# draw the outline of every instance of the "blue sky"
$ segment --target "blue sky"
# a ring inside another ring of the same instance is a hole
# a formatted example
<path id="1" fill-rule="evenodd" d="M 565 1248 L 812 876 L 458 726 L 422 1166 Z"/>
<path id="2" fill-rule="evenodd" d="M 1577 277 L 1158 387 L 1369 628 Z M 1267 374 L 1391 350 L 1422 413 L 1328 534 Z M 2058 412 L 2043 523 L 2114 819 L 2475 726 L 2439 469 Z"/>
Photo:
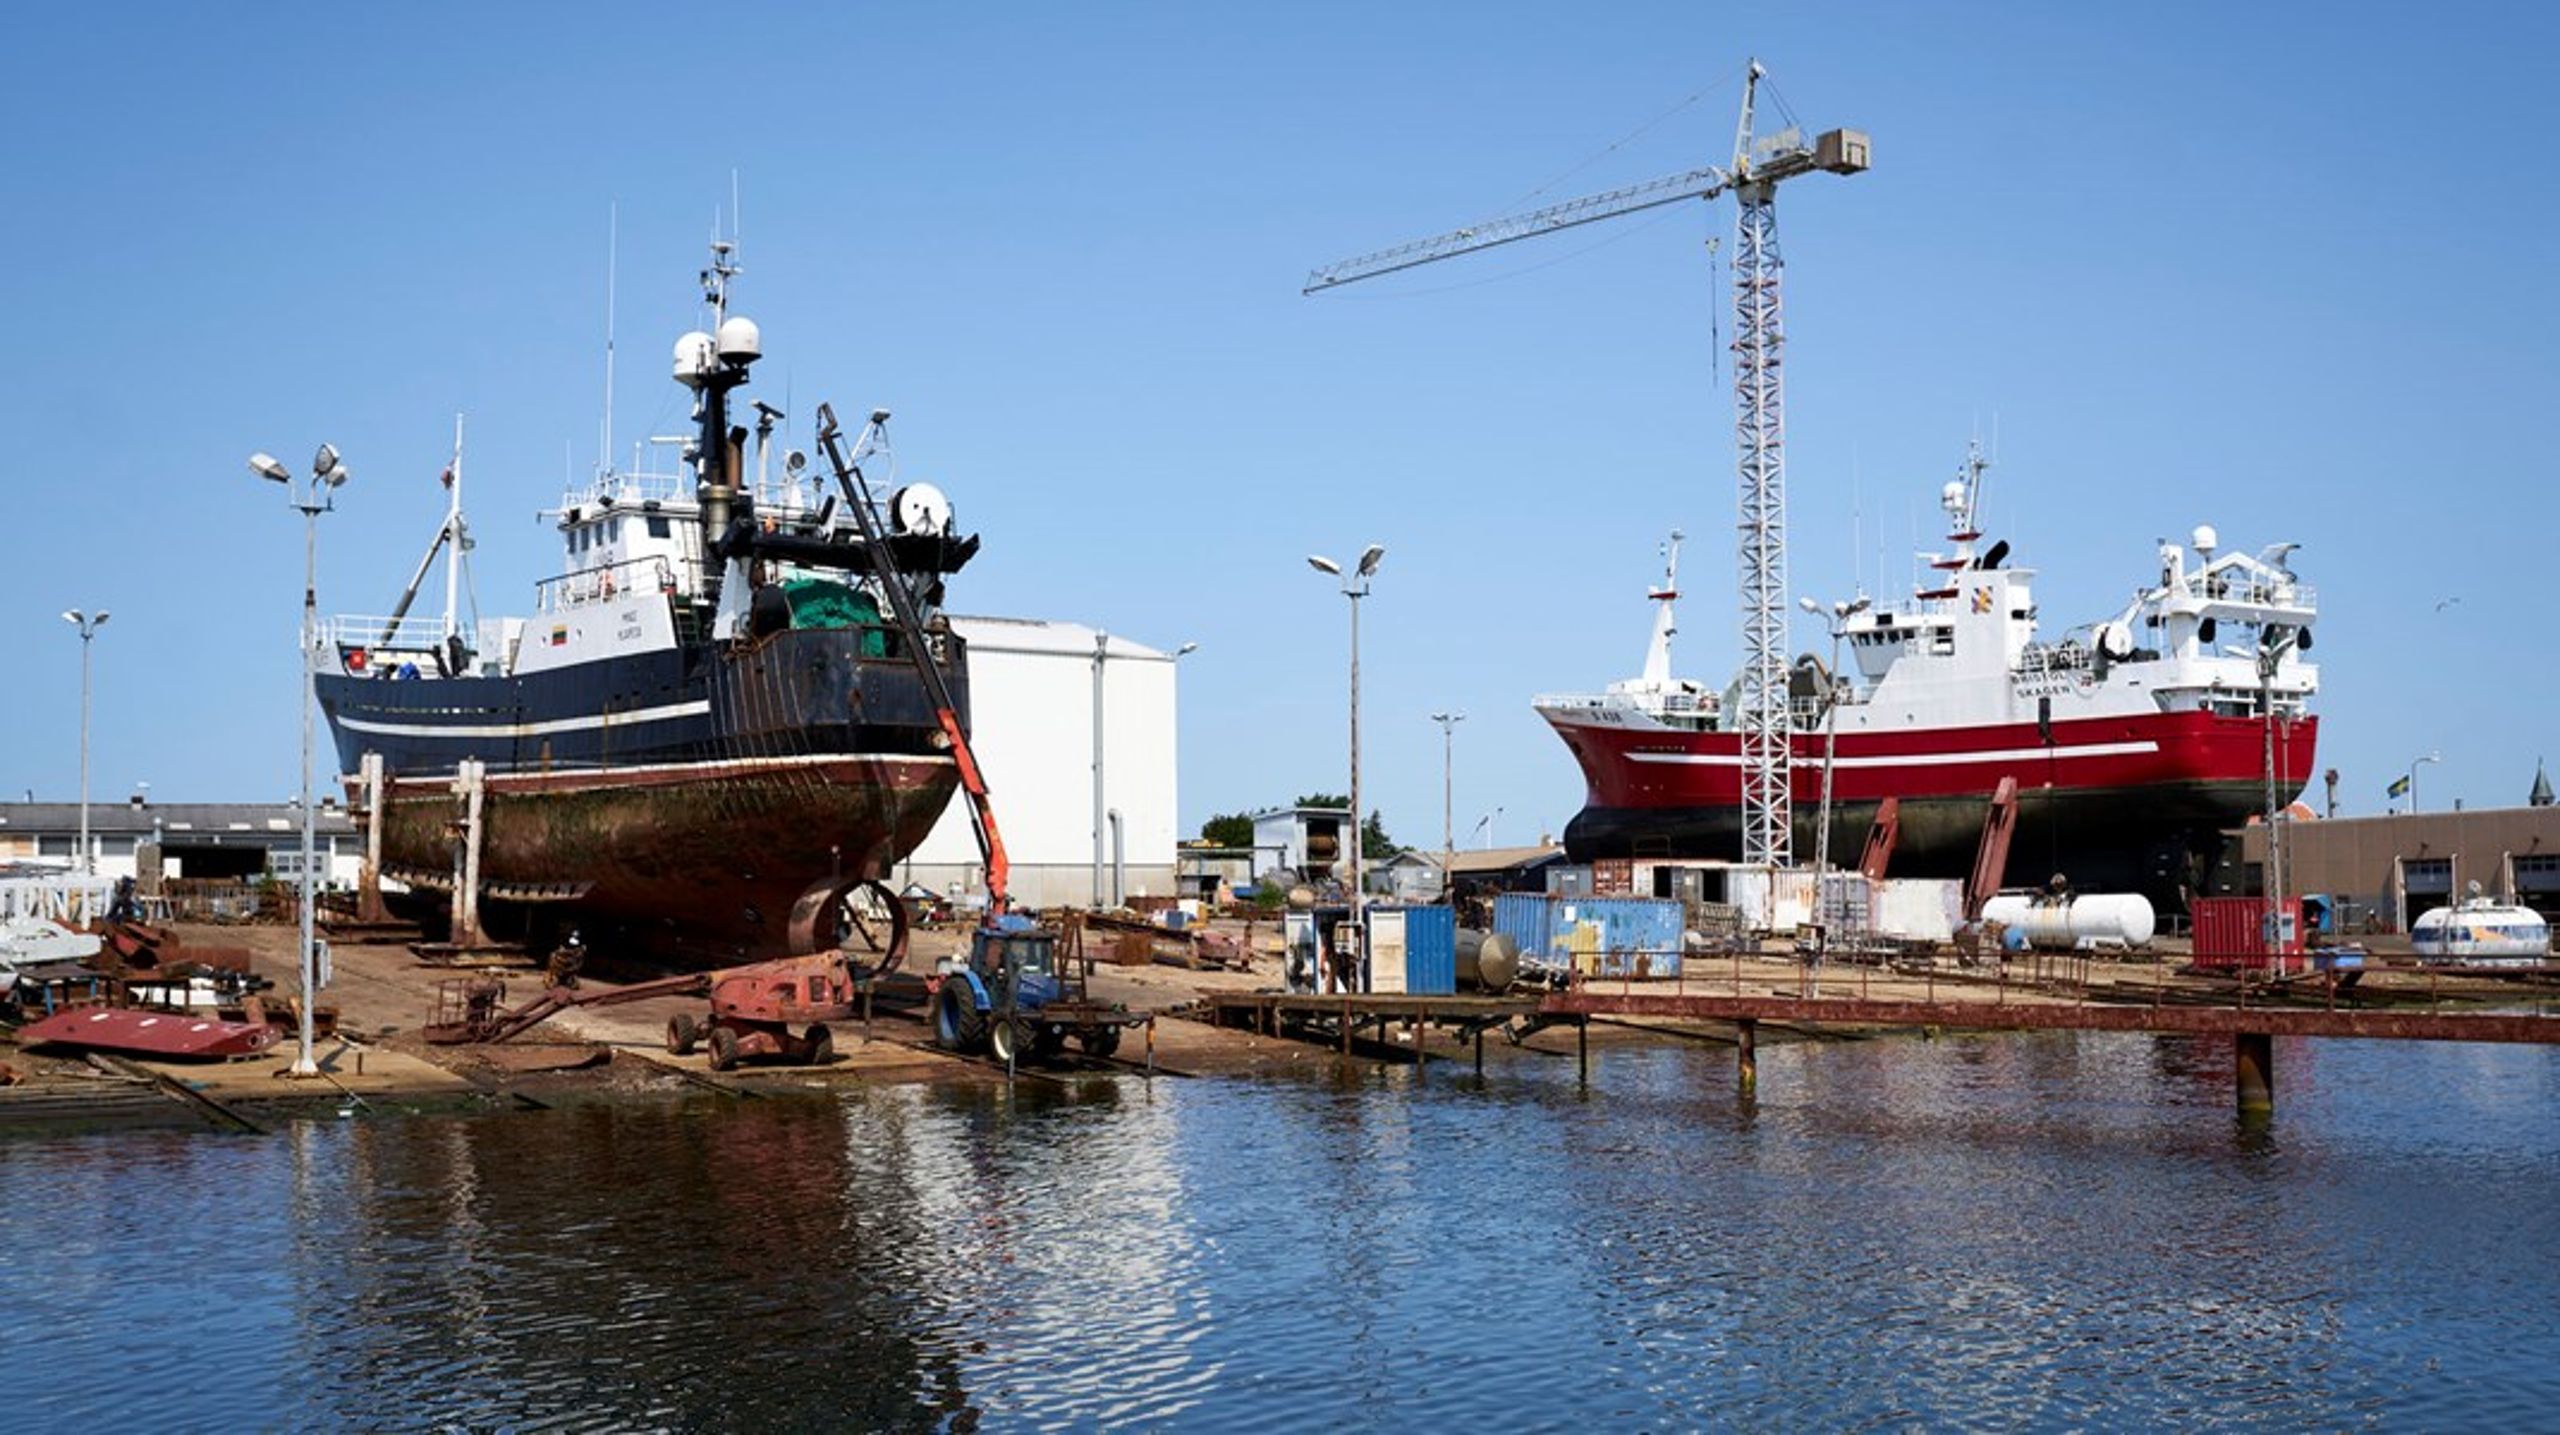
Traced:
<path id="1" fill-rule="evenodd" d="M 954 590 L 963 610 L 1079 620 L 1164 647 L 1200 643 L 1182 667 L 1183 821 L 1342 784 L 1345 604 L 1300 558 L 1390 547 L 1364 618 L 1366 787 L 1405 841 L 1439 839 L 1439 709 L 1460 709 L 1456 808 L 1509 842 L 1562 830 L 1582 784 L 1528 701 L 1632 673 L 1662 532 L 1688 530 L 1681 668 L 1722 684 L 1737 655 L 1727 306 L 1702 241 L 1730 230 L 1730 207 L 1684 206 L 1311 299 L 1297 293 L 1309 267 L 1503 211 L 1722 160 L 1743 57 L 1757 53 L 1803 121 L 1871 131 L 1875 170 L 1784 192 L 1793 587 L 1820 597 L 1902 583 L 1968 436 L 1999 434 L 1986 521 L 2037 569 L 2050 628 L 2111 613 L 2151 566 L 2153 540 L 2212 521 L 2233 547 L 2291 538 L 2322 598 L 2323 750 L 2356 813 L 2419 753 L 2425 804 L 2520 802 L 2560 697 L 2542 632 L 2555 522 L 2548 407 L 2554 383 L 2552 10 L 2518 6 L 1388 5 L 840 7 L 58 6 L 19 17 L 0 70 L 22 356 L 0 409 L 13 436 L 0 647 L 12 699 L 0 791 L 76 794 L 78 640 L 57 611 L 100 606 L 94 792 L 178 799 L 279 798 L 293 789 L 298 520 L 242 459 L 336 442 L 357 474 L 322 533 L 323 610 L 383 612 L 433 529 L 453 414 L 467 412 L 481 610 L 519 612 L 561 555 L 533 514 L 596 459 L 608 209 L 620 205 L 620 442 L 683 418 L 662 356 L 695 315 L 692 275 L 735 170 L 745 201 L 741 289 L 794 410 L 893 408 L 904 474 L 941 483 L 987 550 Z"/>

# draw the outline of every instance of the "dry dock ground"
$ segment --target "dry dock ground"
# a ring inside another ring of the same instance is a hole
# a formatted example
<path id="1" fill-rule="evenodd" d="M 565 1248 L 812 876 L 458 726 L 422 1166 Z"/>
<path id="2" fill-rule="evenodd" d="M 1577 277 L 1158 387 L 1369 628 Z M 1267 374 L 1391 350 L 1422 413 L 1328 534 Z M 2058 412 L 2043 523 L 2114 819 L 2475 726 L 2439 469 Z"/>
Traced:
<path id="1" fill-rule="evenodd" d="M 18 1048 L 0 1028 L 0 1061 L 20 1079 L 0 1092 L 0 1121 L 179 1119 L 254 1125 L 281 1107 L 316 1104 L 343 1110 L 549 1105 L 694 1096 L 713 1089 L 739 1098 L 852 1083 L 986 1083 L 1006 1080 L 1000 1068 L 936 1051 L 919 1013 L 883 1004 L 869 1021 L 837 1024 L 834 1060 L 823 1068 L 749 1063 L 715 1076 L 705 1055 L 670 1056 L 662 1039 L 669 1016 L 702 1010 L 701 998 L 670 997 L 565 1012 L 501 1046 L 437 1047 L 422 1038 L 439 984 L 465 974 L 421 962 L 403 943 L 340 941 L 333 944 L 334 980 L 322 1003 L 335 1008 L 337 1033 L 318 1044 L 319 1081 L 290 1080 L 291 1037 L 259 1057 L 224 1063 L 118 1061 Z M 2032 958 L 1995 972 L 1958 968 L 1945 959 L 1925 973 L 1832 963 L 1816 968 L 1774 950 L 1741 956 L 1693 956 L 1679 981 L 1593 982 L 1589 990 L 1942 1003 L 2159 1002 L 2229 1005 L 2242 995 L 2230 980 L 2177 974 L 2184 955 L 2171 951 L 2135 960 Z M 1077 1071 L 1144 1069 L 1151 1044 L 1155 1069 L 1169 1077 L 1247 1074 L 1412 1061 L 1415 1049 L 1456 1064 L 1474 1053 L 1448 1026 L 1396 1024 L 1364 1035 L 1347 1058 L 1332 1045 L 1209 1024 L 1206 999 L 1279 987 L 1278 933 L 1266 922 L 1251 933 L 1251 971 L 1096 964 L 1090 983 L 1094 997 L 1160 1016 L 1151 1029 L 1128 1032 L 1115 1062 L 1030 1074 L 1030 1080 L 1073 1079 Z M 2514 1008 L 2560 999 L 2560 975 L 2448 973 L 2392 964 L 2387 952 L 2351 991 L 2334 992 L 2315 980 L 2247 994 L 2253 1004 Z M 246 948 L 279 997 L 292 992 L 295 932 L 287 927 L 181 928 L 187 940 Z M 1732 1042 L 1735 1031 L 1724 1023 L 1594 1018 L 1590 1042 Z M 1515 1045 L 1497 1035 L 1484 1042 L 1488 1062 L 1572 1059 L 1577 1033 L 1553 1027 Z M 922 971 L 964 939 L 951 931 L 918 932 L 909 963 Z M 1819 1032 L 1763 1021 L 1759 1040 L 1861 1034 L 1835 1024 Z M 601 952 L 584 980 L 590 990 L 647 974 L 617 972 Z M 541 978 L 529 971 L 504 974 L 514 1003 L 537 994 Z"/>

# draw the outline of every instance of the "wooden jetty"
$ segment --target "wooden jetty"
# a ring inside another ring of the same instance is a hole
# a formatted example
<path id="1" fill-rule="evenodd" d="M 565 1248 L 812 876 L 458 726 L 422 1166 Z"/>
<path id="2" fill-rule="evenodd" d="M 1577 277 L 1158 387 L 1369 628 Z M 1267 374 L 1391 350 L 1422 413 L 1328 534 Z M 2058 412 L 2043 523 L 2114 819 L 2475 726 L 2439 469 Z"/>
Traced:
<path id="1" fill-rule="evenodd" d="M 1475 1046 L 1475 1065 L 1481 1072 L 1483 1034 L 1517 1021 L 1531 1028 L 1573 1025 L 1583 1072 L 1588 1075 L 1588 1022 L 1624 1018 L 1729 1024 L 1735 1031 L 1739 1081 L 1745 1092 L 1756 1088 L 1756 1035 L 1761 1022 L 1800 1028 L 1997 1031 L 2117 1031 L 2226 1036 L 2234 1040 L 2234 1095 L 2243 1116 L 2272 1113 L 2276 1080 L 2272 1042 L 2277 1037 L 2560 1044 L 2560 1015 L 2362 1004 L 2359 994 L 2327 989 L 2305 993 L 2243 987 L 2199 988 L 2192 983 L 2141 988 L 1959 986 L 1962 996 L 1941 995 L 1937 981 L 1915 993 L 1894 982 L 1884 994 L 1841 992 L 1863 984 L 1834 981 L 1835 995 L 1822 995 L 1797 972 L 1800 991 L 1749 990 L 1739 971 L 1727 991 L 1701 990 L 1697 983 L 1613 982 L 1512 996 L 1342 995 L 1219 993 L 1205 999 L 1217 1024 L 1325 1040 L 1349 1055 L 1364 1032 L 1389 1042 L 1399 1026 L 1412 1034 L 1448 1027 Z"/>

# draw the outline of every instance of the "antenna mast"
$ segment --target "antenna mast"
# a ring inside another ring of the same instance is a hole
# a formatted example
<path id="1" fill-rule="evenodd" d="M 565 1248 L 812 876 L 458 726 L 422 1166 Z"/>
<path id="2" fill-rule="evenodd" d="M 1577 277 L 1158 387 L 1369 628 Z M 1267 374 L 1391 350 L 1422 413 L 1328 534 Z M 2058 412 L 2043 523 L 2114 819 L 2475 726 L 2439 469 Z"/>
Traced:
<path id="1" fill-rule="evenodd" d="M 608 272 L 606 316 L 607 322 L 602 423 L 600 433 L 598 468 L 600 476 L 611 471 L 613 418 L 615 390 L 615 320 L 618 253 L 618 201 L 609 208 Z"/>
<path id="2" fill-rule="evenodd" d="M 464 415 L 458 411 L 456 417 L 453 456 L 447 471 L 448 511 L 446 518 L 447 566 L 443 635 L 449 640 L 458 633 L 458 576 L 464 541 L 461 507 Z"/>

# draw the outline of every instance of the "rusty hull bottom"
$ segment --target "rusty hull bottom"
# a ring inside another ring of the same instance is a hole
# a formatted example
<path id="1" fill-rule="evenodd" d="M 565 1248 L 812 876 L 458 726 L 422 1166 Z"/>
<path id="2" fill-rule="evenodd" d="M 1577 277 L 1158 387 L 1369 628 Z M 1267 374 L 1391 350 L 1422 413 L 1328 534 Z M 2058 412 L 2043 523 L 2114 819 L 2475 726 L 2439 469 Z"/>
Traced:
<path id="1" fill-rule="evenodd" d="M 947 757 L 898 756 L 757 759 L 613 770 L 489 775 L 483 803 L 482 889 L 550 889 L 580 893 L 544 909 L 576 924 L 598 951 L 634 950 L 667 961 L 722 964 L 788 954 L 792 905 L 813 883 L 826 879 L 882 878 L 925 837 L 958 786 L 957 769 Z M 395 780 L 384 806 L 385 867 L 440 874 L 453 871 L 459 808 L 448 779 Z"/>

